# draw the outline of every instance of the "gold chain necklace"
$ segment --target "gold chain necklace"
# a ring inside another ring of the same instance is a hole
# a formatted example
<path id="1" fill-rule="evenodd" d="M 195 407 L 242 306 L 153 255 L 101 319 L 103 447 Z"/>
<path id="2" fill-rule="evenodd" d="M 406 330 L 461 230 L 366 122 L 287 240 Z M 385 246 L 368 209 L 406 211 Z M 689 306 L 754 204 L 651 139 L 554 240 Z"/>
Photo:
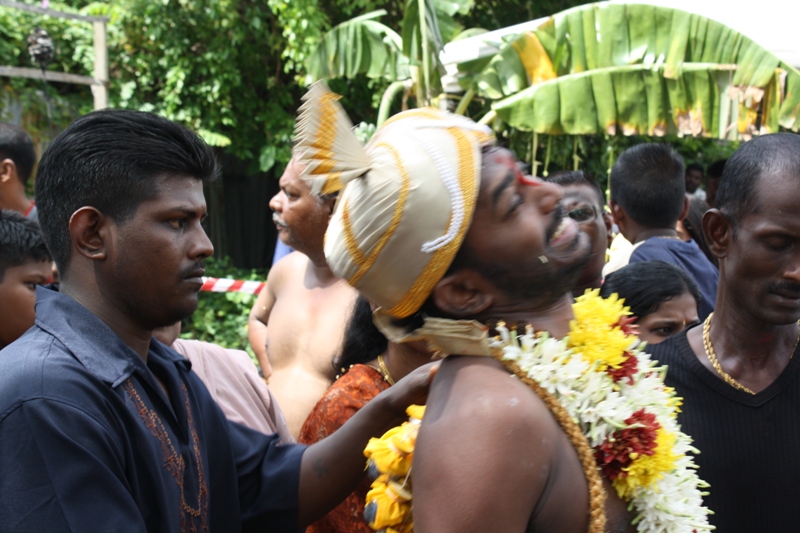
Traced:
<path id="1" fill-rule="evenodd" d="M 704 322 L 703 329 L 703 341 L 706 354 L 714 369 L 723 379 L 726 383 L 735 388 L 743 391 L 754 396 L 756 393 L 747 387 L 738 382 L 722 369 L 710 340 L 710 328 L 713 311 Z M 800 333 L 790 356 L 790 361 L 794 354 L 800 341 Z M 800 320 L 797 325 L 800 327 Z"/>
<path id="2" fill-rule="evenodd" d="M 383 377 L 388 384 L 392 387 L 395 383 L 384 361 L 384 355 L 379 355 L 377 359 L 380 371 Z"/>

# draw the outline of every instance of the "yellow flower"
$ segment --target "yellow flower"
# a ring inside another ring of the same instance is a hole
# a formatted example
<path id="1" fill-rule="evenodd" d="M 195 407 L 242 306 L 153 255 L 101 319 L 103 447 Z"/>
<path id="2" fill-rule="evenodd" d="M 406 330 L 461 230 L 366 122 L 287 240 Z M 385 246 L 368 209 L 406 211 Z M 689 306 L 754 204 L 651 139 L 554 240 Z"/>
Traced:
<path id="1" fill-rule="evenodd" d="M 596 365 L 597 371 L 605 371 L 610 367 L 614 369 L 619 369 L 628 357 L 625 353 L 635 339 L 626 333 L 617 325 L 621 317 L 630 315 L 630 309 L 623 305 L 624 301 L 618 298 L 616 293 L 607 299 L 599 297 L 599 289 L 589 290 L 583 295 L 577 298 L 573 307 L 575 319 L 570 322 L 570 331 L 568 339 L 568 347 L 581 354 L 585 361 L 592 365 Z"/>
<path id="2" fill-rule="evenodd" d="M 415 419 L 422 420 L 424 415 L 426 406 L 422 405 L 410 405 L 406 410 L 406 414 L 411 418 Z"/>
<path id="3" fill-rule="evenodd" d="M 381 474 L 390 474 L 397 477 L 402 477 L 407 474 L 411 466 L 416 438 L 420 422 L 406 422 L 388 431 L 379 439 L 371 438 L 364 451 L 364 455 L 372 462 Z"/>
<path id="4" fill-rule="evenodd" d="M 619 496 L 627 501 L 631 499 L 641 488 L 651 487 L 655 482 L 662 478 L 664 473 L 672 471 L 675 467 L 675 463 L 681 456 L 673 451 L 676 440 L 676 436 L 660 427 L 656 439 L 656 447 L 653 455 L 640 455 L 628 466 L 621 470 L 627 475 L 618 476 L 612 483 Z"/>
<path id="5" fill-rule="evenodd" d="M 678 414 L 682 412 L 680 408 L 683 403 L 683 398 L 676 395 L 674 387 L 665 386 L 664 388 L 669 397 L 667 404 L 670 409 L 670 418 L 677 419 Z"/>
<path id="6" fill-rule="evenodd" d="M 398 530 L 405 531 L 404 525 L 411 510 L 410 502 L 412 494 L 396 481 L 391 480 L 386 476 L 381 476 L 372 483 L 371 488 L 367 495 L 364 516 L 372 529 L 381 531 L 389 526 L 396 526 Z"/>

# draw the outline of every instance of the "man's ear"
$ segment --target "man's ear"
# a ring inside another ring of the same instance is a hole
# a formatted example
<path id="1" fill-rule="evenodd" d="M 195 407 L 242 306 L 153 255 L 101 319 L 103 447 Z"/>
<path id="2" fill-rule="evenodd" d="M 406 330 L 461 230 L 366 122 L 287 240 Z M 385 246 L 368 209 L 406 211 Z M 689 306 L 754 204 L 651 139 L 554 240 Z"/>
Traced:
<path id="1" fill-rule="evenodd" d="M 607 232 L 607 244 L 606 248 L 609 248 L 613 239 L 613 219 L 611 214 L 607 211 L 603 210 L 601 215 Z"/>
<path id="2" fill-rule="evenodd" d="M 91 260 L 104 260 L 107 256 L 107 242 L 110 237 L 109 230 L 109 224 L 110 220 L 94 207 L 82 207 L 73 213 L 69 222 L 69 230 L 74 250 L 78 253 Z"/>
<path id="3" fill-rule="evenodd" d="M 681 214 L 680 215 L 678 220 L 683 221 L 686 217 L 688 213 L 690 204 L 690 200 L 688 195 L 684 195 L 684 202 Z"/>
<path id="4" fill-rule="evenodd" d="M 626 221 L 626 214 L 619 204 L 612 200 L 609 203 L 610 212 L 613 222 L 619 226 Z"/>
<path id="5" fill-rule="evenodd" d="M 463 269 L 440 280 L 436 285 L 432 294 L 433 301 L 437 308 L 449 316 L 457 318 L 469 316 L 476 316 L 491 306 L 494 301 L 489 282 L 481 275 L 471 269 Z"/>
<path id="6" fill-rule="evenodd" d="M 0 161 L 0 183 L 6 183 L 12 180 L 17 180 L 17 171 L 15 163 L 11 159 L 7 158 Z"/>
<path id="7" fill-rule="evenodd" d="M 329 221 L 330 219 L 334 213 L 338 197 L 338 196 L 333 198 L 329 198 L 325 200 L 325 204 L 328 209 L 328 213 Z"/>
<path id="8" fill-rule="evenodd" d="M 706 238 L 707 244 L 710 250 L 716 257 L 721 258 L 726 256 L 731 242 L 733 239 L 733 227 L 725 215 L 718 209 L 714 208 L 707 211 L 702 218 L 702 228 Z"/>

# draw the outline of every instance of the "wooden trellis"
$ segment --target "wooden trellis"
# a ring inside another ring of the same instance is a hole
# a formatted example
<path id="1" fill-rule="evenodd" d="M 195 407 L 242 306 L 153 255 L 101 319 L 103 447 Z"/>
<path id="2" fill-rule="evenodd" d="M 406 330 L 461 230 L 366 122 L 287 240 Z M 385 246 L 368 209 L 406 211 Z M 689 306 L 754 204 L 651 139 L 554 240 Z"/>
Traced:
<path id="1" fill-rule="evenodd" d="M 0 76 L 30 78 L 40 80 L 44 77 L 47 81 L 85 85 L 89 85 L 93 95 L 95 110 L 108 108 L 108 82 L 107 17 L 87 16 L 67 13 L 7 0 L 0 0 L 0 6 L 60 18 L 92 22 L 94 31 L 93 41 L 94 57 L 94 69 L 93 76 L 85 76 L 68 73 L 21 67 L 0 66 Z"/>

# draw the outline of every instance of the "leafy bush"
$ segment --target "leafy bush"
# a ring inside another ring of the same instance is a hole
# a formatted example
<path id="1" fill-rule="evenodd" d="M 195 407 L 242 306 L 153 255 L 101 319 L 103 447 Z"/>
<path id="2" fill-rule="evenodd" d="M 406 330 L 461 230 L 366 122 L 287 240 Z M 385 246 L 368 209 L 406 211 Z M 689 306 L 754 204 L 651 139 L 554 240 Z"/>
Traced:
<path id="1" fill-rule="evenodd" d="M 257 296 L 240 293 L 224 293 L 200 292 L 198 310 L 183 323 L 181 338 L 195 339 L 214 343 L 227 348 L 244 349 L 254 358 L 247 339 L 247 328 L 248 314 Z M 206 262 L 206 275 L 210 277 L 262 281 L 266 279 L 266 270 L 254 269 L 237 269 L 228 258 L 208 258 Z"/>

